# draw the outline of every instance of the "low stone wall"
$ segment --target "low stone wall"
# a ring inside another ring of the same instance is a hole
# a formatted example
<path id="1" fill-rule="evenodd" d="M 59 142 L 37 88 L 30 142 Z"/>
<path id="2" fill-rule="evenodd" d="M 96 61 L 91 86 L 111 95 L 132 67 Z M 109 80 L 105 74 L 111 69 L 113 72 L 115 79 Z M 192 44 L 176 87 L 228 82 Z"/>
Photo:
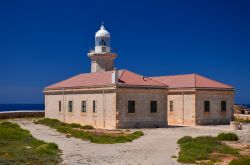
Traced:
<path id="1" fill-rule="evenodd" d="M 117 124 L 117 128 L 123 129 L 134 128 L 165 128 L 169 125 L 166 124 L 168 123 L 164 121 L 142 121 L 138 122 L 125 122 L 119 123 Z"/>
<path id="2" fill-rule="evenodd" d="M 236 119 L 249 120 L 250 122 L 250 115 L 238 114 L 234 114 L 234 116 Z"/>
<path id="3" fill-rule="evenodd" d="M 44 117 L 45 115 L 44 111 L 12 111 L 10 112 L 1 112 L 0 115 L 0 119 L 18 118 L 31 117 Z"/>
<path id="4" fill-rule="evenodd" d="M 231 119 L 225 119 L 227 118 L 223 119 L 208 119 L 196 120 L 197 125 L 226 125 L 230 124 Z"/>

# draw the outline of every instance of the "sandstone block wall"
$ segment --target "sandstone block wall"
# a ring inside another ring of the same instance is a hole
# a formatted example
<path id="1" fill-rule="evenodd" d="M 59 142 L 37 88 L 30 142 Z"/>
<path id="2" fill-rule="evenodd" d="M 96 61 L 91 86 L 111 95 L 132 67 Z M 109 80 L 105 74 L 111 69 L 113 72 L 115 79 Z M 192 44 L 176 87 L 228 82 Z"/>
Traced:
<path id="1" fill-rule="evenodd" d="M 114 68 L 114 63 L 113 59 L 103 58 L 105 59 L 96 59 L 96 60 L 91 62 L 91 72 L 107 71 L 113 70 Z"/>
<path id="2" fill-rule="evenodd" d="M 58 119 L 63 122 L 70 123 L 78 123 L 84 125 L 91 125 L 97 128 L 101 128 L 112 129 L 116 128 L 116 93 L 103 93 L 103 91 L 100 91 L 96 93 L 68 94 L 63 95 L 61 94 L 53 95 L 45 94 L 45 118 L 51 118 Z M 82 101 L 87 101 L 87 112 L 81 112 L 81 107 Z M 71 112 L 68 111 L 68 101 L 73 101 L 73 111 Z M 97 101 L 96 102 L 96 113 L 93 112 L 93 100 Z M 63 102 L 62 103 L 62 111 L 59 111 L 59 101 Z"/>
<path id="3" fill-rule="evenodd" d="M 212 90 L 198 90 L 196 96 L 196 124 L 200 125 L 207 124 L 227 124 L 232 120 L 233 116 L 234 95 L 234 91 L 222 91 L 216 90 L 218 91 Z M 204 101 L 207 101 L 205 100 L 210 101 L 210 112 L 204 112 Z M 221 101 L 226 101 L 226 110 L 225 112 L 221 112 Z"/>
<path id="4" fill-rule="evenodd" d="M 121 89 L 117 91 L 117 127 L 120 128 L 129 128 L 150 127 L 166 127 L 167 125 L 167 99 L 166 90 L 148 89 Z M 130 100 L 134 100 L 135 102 L 135 113 L 128 113 L 128 101 Z M 150 110 L 150 102 L 153 101 L 157 101 L 157 112 L 153 114 Z"/>

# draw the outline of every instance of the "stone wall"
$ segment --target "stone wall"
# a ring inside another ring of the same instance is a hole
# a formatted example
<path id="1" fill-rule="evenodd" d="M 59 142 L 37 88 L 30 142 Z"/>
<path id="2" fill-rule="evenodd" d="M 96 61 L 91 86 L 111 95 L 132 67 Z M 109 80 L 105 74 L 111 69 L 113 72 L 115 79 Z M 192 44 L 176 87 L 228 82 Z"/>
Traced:
<path id="1" fill-rule="evenodd" d="M 241 120 L 250 121 L 250 115 L 244 114 L 234 114 L 234 119 L 237 120 Z"/>
<path id="2" fill-rule="evenodd" d="M 19 118 L 34 117 L 44 117 L 44 114 L 46 114 L 42 111 L 19 111 L 13 112 L 14 111 L 10 112 L 1 112 L 0 115 L 0 119 L 4 119 L 15 118 Z"/>
<path id="3" fill-rule="evenodd" d="M 200 125 L 207 124 L 227 124 L 232 120 L 233 116 L 234 95 L 234 91 L 211 90 L 210 90 L 197 90 L 196 93 L 196 124 Z M 210 103 L 210 111 L 208 112 L 204 112 L 204 101 L 209 101 Z M 226 101 L 226 111 L 224 112 L 221 111 L 221 101 Z"/>
<path id="4" fill-rule="evenodd" d="M 234 114 L 250 114 L 250 108 L 246 107 L 248 106 L 237 104 L 235 104 L 234 107 Z"/>
<path id="5" fill-rule="evenodd" d="M 129 128 L 150 127 L 166 127 L 167 125 L 167 90 L 151 89 L 118 89 L 117 94 L 117 124 L 118 128 Z M 135 102 L 135 113 L 128 113 L 128 101 L 130 100 L 134 100 Z M 157 101 L 157 112 L 153 114 L 150 110 L 150 102 L 153 101 Z"/>
<path id="6" fill-rule="evenodd" d="M 66 91 L 63 95 L 62 91 L 56 92 L 45 92 L 45 117 L 58 119 L 61 121 L 69 123 L 78 123 L 84 125 L 91 125 L 97 128 L 104 128 L 109 129 L 122 128 L 145 127 L 164 127 L 168 125 L 193 125 L 216 124 L 221 124 L 228 123 L 233 119 L 234 91 L 191 89 L 182 89 L 174 90 L 141 88 L 131 88 L 119 87 L 117 90 L 114 86 L 112 89 L 106 89 L 78 90 Z M 135 113 L 128 113 L 128 100 L 135 100 Z M 157 112 L 155 113 L 150 112 L 150 101 L 157 101 Z M 87 112 L 81 112 L 81 101 L 87 101 Z M 204 112 L 204 101 L 210 101 L 210 112 Z M 68 101 L 73 101 L 73 112 L 68 112 Z M 221 112 L 221 101 L 226 101 L 226 112 Z M 93 100 L 96 100 L 96 113 L 93 112 Z M 62 110 L 59 112 L 59 101 L 62 101 Z M 173 101 L 173 111 L 170 111 L 170 101 Z"/>
<path id="7" fill-rule="evenodd" d="M 54 118 L 67 123 L 78 123 L 84 125 L 91 125 L 97 128 L 101 128 L 112 129 L 116 128 L 116 93 L 113 91 L 106 93 L 106 91 L 101 90 L 94 92 L 87 92 L 75 93 L 66 94 L 68 93 L 62 94 L 45 94 L 45 118 Z M 81 112 L 81 107 L 82 101 L 86 101 L 87 105 L 87 112 Z M 68 111 L 68 101 L 73 101 L 73 111 L 71 112 Z M 96 113 L 93 112 L 93 100 L 97 101 L 96 102 Z M 63 110 L 59 111 L 59 101 L 63 102 L 62 103 L 62 109 Z"/>
<path id="8" fill-rule="evenodd" d="M 170 90 L 168 94 L 168 124 L 171 125 L 195 125 L 195 96 L 194 91 L 189 91 L 175 92 Z M 171 112 L 170 107 L 170 101 L 174 102 L 173 103 L 173 109 Z"/>

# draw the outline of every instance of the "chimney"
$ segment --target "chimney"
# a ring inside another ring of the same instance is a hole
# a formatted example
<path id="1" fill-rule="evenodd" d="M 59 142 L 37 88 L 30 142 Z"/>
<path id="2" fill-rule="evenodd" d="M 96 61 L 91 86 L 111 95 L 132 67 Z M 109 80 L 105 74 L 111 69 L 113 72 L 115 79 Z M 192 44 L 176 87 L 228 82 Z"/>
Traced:
<path id="1" fill-rule="evenodd" d="M 119 73 L 117 69 L 115 67 L 114 70 L 112 72 L 112 84 L 117 84 L 119 79 Z"/>

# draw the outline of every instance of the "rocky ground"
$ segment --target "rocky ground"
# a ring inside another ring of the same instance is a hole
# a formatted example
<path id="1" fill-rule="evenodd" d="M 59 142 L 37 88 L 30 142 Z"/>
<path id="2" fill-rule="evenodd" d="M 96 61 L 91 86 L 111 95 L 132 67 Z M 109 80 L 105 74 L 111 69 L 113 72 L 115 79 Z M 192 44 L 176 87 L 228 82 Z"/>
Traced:
<path id="1" fill-rule="evenodd" d="M 174 155 L 178 155 L 178 147 L 176 143 L 178 139 L 186 135 L 192 136 L 209 135 L 216 135 L 221 132 L 230 132 L 229 125 L 209 126 L 185 127 L 154 128 L 156 129 L 143 129 L 144 136 L 129 143 L 119 144 L 96 144 L 74 138 L 66 138 L 65 135 L 61 134 L 50 128 L 42 125 L 37 125 L 33 123 L 31 119 L 16 119 L 11 121 L 18 123 L 22 127 L 29 130 L 33 136 L 39 139 L 49 142 L 55 142 L 59 147 L 62 151 L 63 164 L 67 165 L 100 164 L 104 165 L 107 164 L 114 164 L 125 165 L 134 164 L 138 165 L 140 164 L 171 165 L 180 164 L 177 163 L 175 158 L 170 158 Z M 246 143 L 250 143 L 250 124 L 246 124 L 248 125 L 244 125 L 244 129 L 242 130 L 235 131 L 240 138 L 240 142 Z"/>

